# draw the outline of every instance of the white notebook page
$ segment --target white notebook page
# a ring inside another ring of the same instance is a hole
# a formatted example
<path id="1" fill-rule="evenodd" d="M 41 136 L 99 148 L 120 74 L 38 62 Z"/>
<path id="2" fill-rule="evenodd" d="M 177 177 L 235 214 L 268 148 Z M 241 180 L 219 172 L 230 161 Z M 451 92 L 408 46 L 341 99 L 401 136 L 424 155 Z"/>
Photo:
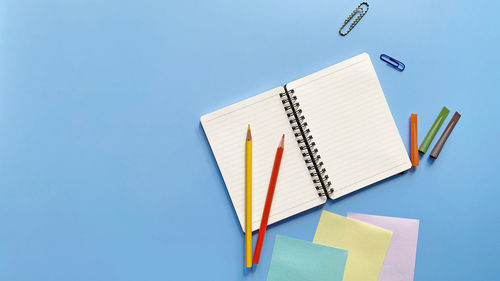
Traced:
<path id="1" fill-rule="evenodd" d="M 333 199 L 339 197 L 408 169 L 412 166 L 394 121 L 368 54 L 364 53 L 288 84 L 287 89 L 294 89 L 307 123 L 318 149 L 334 189 Z"/>
<path id="2" fill-rule="evenodd" d="M 279 94 L 284 88 L 279 87 L 238 103 L 206 115 L 202 116 L 201 122 L 220 170 L 243 231 L 245 226 L 245 144 L 247 125 L 251 125 L 253 147 L 252 230 L 258 230 L 260 224 L 275 156 L 282 134 L 285 134 L 284 150 L 268 224 L 270 224 L 324 203 L 326 199 L 319 197 L 307 169 L 283 107 Z"/>

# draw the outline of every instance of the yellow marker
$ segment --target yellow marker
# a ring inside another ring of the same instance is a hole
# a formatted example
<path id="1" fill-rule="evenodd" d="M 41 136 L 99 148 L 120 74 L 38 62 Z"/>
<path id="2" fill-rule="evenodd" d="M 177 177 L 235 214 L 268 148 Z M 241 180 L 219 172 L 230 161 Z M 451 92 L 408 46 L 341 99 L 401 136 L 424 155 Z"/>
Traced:
<path id="1" fill-rule="evenodd" d="M 246 267 L 252 267 L 252 138 L 250 129 L 250 125 L 248 125 L 246 140 L 246 199 L 245 197 L 246 205 L 246 209 L 245 232 L 245 246 L 246 254 L 245 261 Z"/>

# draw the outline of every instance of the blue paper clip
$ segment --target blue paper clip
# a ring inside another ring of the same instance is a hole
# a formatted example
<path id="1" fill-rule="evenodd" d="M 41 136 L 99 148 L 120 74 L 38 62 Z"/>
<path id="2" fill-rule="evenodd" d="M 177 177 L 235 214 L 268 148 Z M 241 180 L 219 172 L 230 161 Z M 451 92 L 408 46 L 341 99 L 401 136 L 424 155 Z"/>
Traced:
<path id="1" fill-rule="evenodd" d="M 406 68 L 405 67 L 404 63 L 401 62 L 385 54 L 381 54 L 380 57 L 381 60 L 385 62 L 392 67 L 401 72 L 402 71 Z"/>

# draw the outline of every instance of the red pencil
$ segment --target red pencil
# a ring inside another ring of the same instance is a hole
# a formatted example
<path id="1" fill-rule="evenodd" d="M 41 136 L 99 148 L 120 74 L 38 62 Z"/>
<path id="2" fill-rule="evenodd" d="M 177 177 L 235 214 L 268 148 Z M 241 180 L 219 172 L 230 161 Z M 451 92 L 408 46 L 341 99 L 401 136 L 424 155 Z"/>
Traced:
<path id="1" fill-rule="evenodd" d="M 253 259 L 254 264 L 259 264 L 260 255 L 265 234 L 271 206 L 275 188 L 280 166 L 282 156 L 284 147 L 284 133 L 281 140 L 281 141 L 277 150 L 274 163 L 271 177 L 270 181 L 267 195 L 264 208 L 260 227 L 257 241 Z"/>

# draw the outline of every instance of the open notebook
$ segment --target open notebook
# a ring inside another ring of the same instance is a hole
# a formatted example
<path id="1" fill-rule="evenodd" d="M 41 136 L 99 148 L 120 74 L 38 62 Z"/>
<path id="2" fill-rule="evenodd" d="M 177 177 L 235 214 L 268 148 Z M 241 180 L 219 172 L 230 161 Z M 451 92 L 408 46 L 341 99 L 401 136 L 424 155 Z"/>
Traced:
<path id="1" fill-rule="evenodd" d="M 394 121 L 368 54 L 364 53 L 297 80 L 201 117 L 201 122 L 222 175 L 243 231 L 245 222 L 245 141 L 247 126 L 251 124 L 253 144 L 253 193 L 252 230 L 259 229 L 275 154 L 281 135 L 285 133 L 285 146 L 269 220 L 270 224 L 324 203 L 327 198 L 334 199 L 406 170 L 411 166 L 408 156 Z"/>

